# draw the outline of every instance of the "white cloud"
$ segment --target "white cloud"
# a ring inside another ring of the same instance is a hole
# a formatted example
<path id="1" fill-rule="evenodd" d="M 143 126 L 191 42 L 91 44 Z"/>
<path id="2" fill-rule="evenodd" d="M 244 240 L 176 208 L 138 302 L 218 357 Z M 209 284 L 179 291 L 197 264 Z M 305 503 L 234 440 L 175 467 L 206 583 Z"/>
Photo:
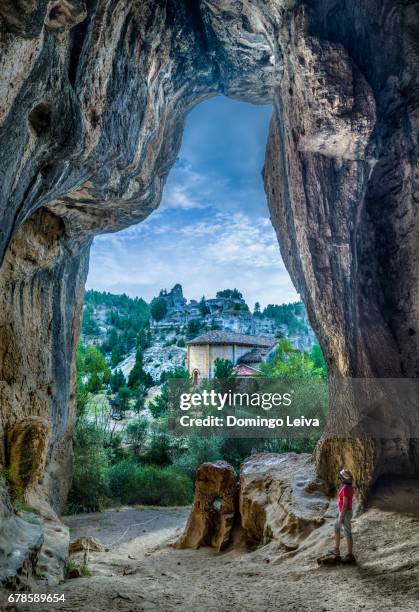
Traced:
<path id="1" fill-rule="evenodd" d="M 177 282 L 182 283 L 186 298 L 199 298 L 204 294 L 209 297 L 222 288 L 235 287 L 242 291 L 251 307 L 256 300 L 263 304 L 297 300 L 298 296 L 283 265 L 274 231 L 269 220 L 261 173 L 271 108 L 242 104 L 220 98 L 198 105 L 189 115 L 183 140 L 181 156 L 170 173 L 164 191 L 161 205 L 142 224 L 131 227 L 119 233 L 97 237 L 92 248 L 88 287 L 115 292 L 141 296 L 149 300 L 163 288 L 170 288 Z"/>
<path id="2" fill-rule="evenodd" d="M 127 237 L 115 235 L 103 236 L 96 240 L 92 251 L 91 270 L 87 285 L 93 288 L 142 296 L 149 300 L 162 288 L 171 288 L 177 281 L 183 285 L 186 297 L 198 299 L 202 295 L 213 296 L 217 290 L 233 286 L 242 291 L 251 306 L 257 301 L 263 304 L 297 300 L 298 296 L 283 265 L 274 231 L 269 221 L 265 218 L 253 219 L 241 213 L 230 214 L 207 210 L 204 220 L 195 220 L 195 214 L 191 214 L 189 220 L 172 219 L 173 223 L 161 218 L 149 223 L 145 230 L 130 231 Z"/>

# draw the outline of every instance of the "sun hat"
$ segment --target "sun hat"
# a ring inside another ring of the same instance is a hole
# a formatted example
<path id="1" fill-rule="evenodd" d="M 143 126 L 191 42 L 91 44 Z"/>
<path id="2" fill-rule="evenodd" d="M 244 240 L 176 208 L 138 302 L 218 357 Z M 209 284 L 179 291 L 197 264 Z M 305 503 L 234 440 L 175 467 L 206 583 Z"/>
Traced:
<path id="1" fill-rule="evenodd" d="M 347 469 L 343 469 L 339 471 L 339 476 L 344 483 L 348 484 L 352 484 L 353 477 L 352 473 L 348 470 Z"/>

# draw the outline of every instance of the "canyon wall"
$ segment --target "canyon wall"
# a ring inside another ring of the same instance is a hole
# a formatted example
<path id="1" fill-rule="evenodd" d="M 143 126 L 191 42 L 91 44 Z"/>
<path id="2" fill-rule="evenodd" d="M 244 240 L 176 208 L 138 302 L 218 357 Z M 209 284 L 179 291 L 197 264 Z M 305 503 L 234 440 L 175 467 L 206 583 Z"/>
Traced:
<path id="1" fill-rule="evenodd" d="M 321 3 L 311 2 L 298 10 L 290 37 L 286 44 L 284 72 L 275 96 L 275 110 L 271 125 L 264 175 L 267 195 L 283 258 L 294 282 L 306 303 L 312 324 L 323 350 L 332 377 L 376 378 L 417 378 L 419 374 L 418 319 L 419 280 L 418 227 L 419 176 L 417 166 L 419 4 L 385 2 L 343 3 L 327 0 Z M 393 435 L 380 440 L 367 435 L 361 426 L 366 408 L 360 399 L 332 395 L 329 429 L 316 450 L 320 475 L 333 482 L 340 467 L 345 464 L 353 470 L 360 490 L 366 495 L 372 483 L 383 473 L 417 475 L 419 470 L 418 424 L 408 424 L 417 408 L 417 402 L 403 412 L 397 401 L 382 408 L 379 419 L 393 425 Z M 333 432 L 344 429 L 342 422 L 347 423 L 348 439 L 333 436 Z"/>
<path id="2" fill-rule="evenodd" d="M 362 4 L 335 0 L 141 0 L 34 0 L 14 2 L 7 0 L 0 5 L 0 248 L 2 299 L 0 334 L 1 423 L 0 460 L 10 476 L 10 488 L 23 486 L 23 495 L 48 515 L 50 505 L 59 510 L 68 490 L 71 456 L 70 436 L 73 416 L 74 353 L 90 244 L 94 234 L 118 230 L 143 220 L 159 205 L 163 184 L 178 153 L 185 116 L 195 104 L 218 93 L 252 103 L 274 103 L 264 176 L 270 209 L 284 261 L 307 306 L 333 376 L 418 377 L 418 247 L 416 154 L 418 49 L 418 4 L 410 1 L 365 0 Z M 419 452 L 410 430 L 396 431 L 396 441 L 378 442 L 358 435 L 345 441 L 327 433 L 317 450 L 318 471 L 333 482 L 336 468 L 346 461 L 352 468 L 364 494 L 382 472 L 419 474 Z M 330 424 L 357 415 L 360 406 L 332 404 Z M 33 456 L 28 465 L 22 460 L 21 450 L 29 444 Z M 390 420 L 397 415 L 397 406 L 384 416 Z"/>

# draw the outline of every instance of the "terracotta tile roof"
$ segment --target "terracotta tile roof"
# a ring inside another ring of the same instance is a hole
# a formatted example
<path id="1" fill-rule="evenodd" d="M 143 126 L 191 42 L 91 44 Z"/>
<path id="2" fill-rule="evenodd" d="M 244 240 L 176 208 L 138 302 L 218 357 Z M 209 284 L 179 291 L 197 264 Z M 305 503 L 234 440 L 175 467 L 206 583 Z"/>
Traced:
<path id="1" fill-rule="evenodd" d="M 238 363 L 247 364 L 260 363 L 267 354 L 271 347 L 255 347 L 249 351 L 239 358 Z"/>
<path id="2" fill-rule="evenodd" d="M 277 343 L 277 339 L 270 337 L 241 334 L 228 331 L 214 330 L 200 335 L 188 342 L 188 345 L 222 344 L 233 344 L 254 347 L 264 347 L 269 348 L 273 346 Z"/>

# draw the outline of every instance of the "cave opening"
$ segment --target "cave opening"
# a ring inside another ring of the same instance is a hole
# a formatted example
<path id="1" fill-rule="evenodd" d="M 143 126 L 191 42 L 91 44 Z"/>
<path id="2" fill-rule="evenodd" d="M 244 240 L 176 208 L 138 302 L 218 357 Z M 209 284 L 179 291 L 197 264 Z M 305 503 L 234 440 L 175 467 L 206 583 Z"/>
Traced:
<path id="1" fill-rule="evenodd" d="M 69 497 L 69 509 L 100 506 L 100 488 L 96 486 L 97 470 L 93 470 L 90 500 L 84 500 L 77 464 L 83 462 L 86 479 L 86 442 L 81 426 L 102 428 L 105 454 L 109 455 L 109 496 L 118 501 L 145 502 L 149 491 L 125 491 L 121 479 L 129 482 L 130 473 L 125 460 L 131 457 L 145 471 L 152 464 L 163 472 L 169 467 L 188 480 L 203 461 L 228 460 L 238 469 L 247 455 L 258 450 L 312 451 L 321 433 L 313 439 L 278 442 L 251 438 L 242 440 L 194 439 L 183 448 L 164 429 L 162 418 L 166 416 L 167 379 L 172 376 L 190 375 L 197 386 L 202 379 L 214 376 L 217 370 L 215 357 L 206 369 L 188 343 L 205 334 L 218 333 L 257 340 L 271 338 L 269 349 L 234 346 L 230 355 L 226 347 L 222 353 L 236 376 L 256 374 L 263 365 L 268 376 L 280 376 L 279 365 L 287 363 L 289 350 L 302 378 L 312 369 L 326 373 L 326 366 L 303 304 L 281 259 L 274 229 L 271 224 L 262 178 L 265 151 L 272 106 L 247 104 L 222 97 L 214 97 L 196 106 L 188 115 L 179 152 L 164 189 L 160 206 L 145 221 L 120 232 L 96 237 L 91 249 L 77 362 L 78 378 L 77 421 L 74 438 L 75 460 L 73 485 Z"/>

